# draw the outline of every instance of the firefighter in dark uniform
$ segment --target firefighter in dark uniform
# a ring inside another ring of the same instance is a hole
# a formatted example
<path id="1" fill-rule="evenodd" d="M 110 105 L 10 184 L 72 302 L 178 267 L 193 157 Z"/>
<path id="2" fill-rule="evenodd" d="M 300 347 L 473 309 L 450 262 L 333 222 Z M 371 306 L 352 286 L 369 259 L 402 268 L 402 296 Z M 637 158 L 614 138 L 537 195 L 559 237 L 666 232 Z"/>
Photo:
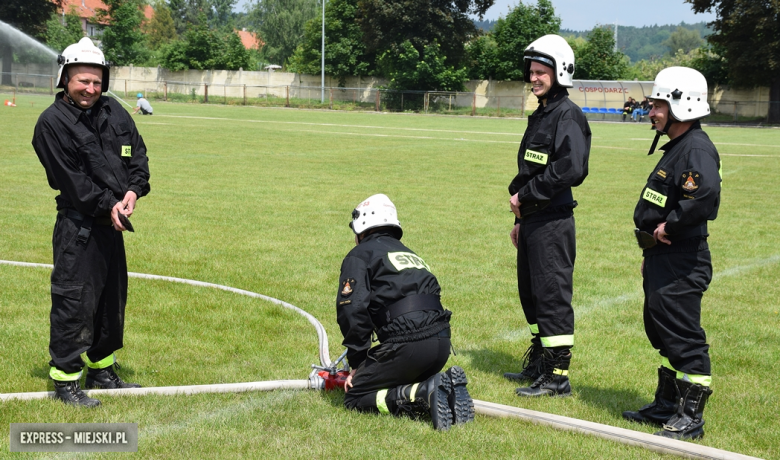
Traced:
<path id="1" fill-rule="evenodd" d="M 60 193 L 56 198 L 57 216 L 53 234 L 54 267 L 51 275 L 50 354 L 50 376 L 54 383 L 55 397 L 69 404 L 90 407 L 99 406 L 99 401 L 89 397 L 81 390 L 79 382 L 84 365 L 88 367 L 86 388 L 132 388 L 140 385 L 123 382 L 114 370 L 115 351 L 123 347 L 124 314 L 127 294 L 127 267 L 122 232 L 131 228 L 128 217 L 132 215 L 137 199 L 149 193 L 149 173 L 145 146 L 128 112 L 113 99 L 101 95 L 109 86 L 109 69 L 102 52 L 87 37 L 66 48 L 59 58 L 58 88 L 64 89 L 41 115 L 35 127 L 32 144 L 46 172 L 49 185 Z"/>
<path id="2" fill-rule="evenodd" d="M 530 386 L 516 389 L 517 395 L 527 397 L 544 396 L 568 396 L 571 392 L 568 373 L 574 339 L 574 312 L 571 304 L 573 285 L 572 281 L 576 250 L 573 210 L 577 205 L 573 198 L 572 187 L 580 185 L 588 174 L 588 163 L 591 141 L 591 131 L 581 109 L 568 98 L 567 87 L 571 87 L 574 70 L 574 53 L 566 41 L 558 35 L 546 35 L 531 43 L 524 53 L 525 65 L 524 80 L 532 84 L 532 91 L 539 101 L 539 107 L 530 117 L 518 154 L 518 173 L 509 186 L 510 206 L 516 217 L 510 237 L 517 250 L 517 274 L 520 301 L 532 335 L 531 345 L 524 356 L 523 368 L 520 372 L 503 374 L 510 380 L 529 382 Z"/>
<path id="3" fill-rule="evenodd" d="M 352 370 L 347 380 L 344 404 L 348 409 L 397 415 L 406 414 L 412 416 L 429 415 L 436 430 L 448 430 L 452 423 L 469 423 L 474 417 L 474 405 L 466 388 L 467 378 L 462 368 L 455 366 L 442 373 L 450 353 L 450 311 L 443 308 L 440 299 L 440 286 L 425 261 L 400 242 L 402 231 L 394 204 L 382 193 L 366 199 L 354 209 L 350 226 L 355 234 L 356 245 L 343 260 L 337 302 L 337 319 L 344 338 L 342 343 L 347 349 L 347 358 Z M 379 341 L 372 345 L 372 337 Z"/>
<path id="4" fill-rule="evenodd" d="M 655 101 L 649 115 L 657 132 L 650 151 L 652 155 L 660 135 L 667 134 L 670 141 L 661 147 L 663 154 L 644 187 L 634 213 L 635 232 L 643 254 L 644 325 L 650 344 L 661 353 L 661 365 L 658 370 L 658 384 L 654 401 L 636 411 L 627 411 L 622 414 L 628 420 L 649 423 L 664 427 L 657 435 L 680 439 L 691 439 L 703 436 L 703 411 L 711 391 L 711 369 L 705 332 L 701 326 L 701 299 L 712 278 L 711 257 L 707 242 L 708 232 L 707 221 L 717 218 L 720 199 L 720 159 L 717 151 L 698 121 L 709 114 L 707 81 L 697 70 L 683 67 L 669 67 L 658 74 L 650 97 Z"/>

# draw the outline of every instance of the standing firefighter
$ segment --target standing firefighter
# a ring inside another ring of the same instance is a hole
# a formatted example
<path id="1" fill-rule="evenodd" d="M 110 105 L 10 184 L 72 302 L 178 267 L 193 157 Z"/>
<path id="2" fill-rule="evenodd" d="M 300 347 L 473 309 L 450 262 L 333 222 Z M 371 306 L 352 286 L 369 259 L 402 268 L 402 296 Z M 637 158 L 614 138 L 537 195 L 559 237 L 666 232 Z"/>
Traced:
<path id="1" fill-rule="evenodd" d="M 660 149 L 664 152 L 643 189 L 634 214 L 637 240 L 643 251 L 644 326 L 648 339 L 661 356 L 655 400 L 637 411 L 627 411 L 623 413 L 625 419 L 663 426 L 664 430 L 655 434 L 673 438 L 697 438 L 703 436 L 703 410 L 710 394 L 711 370 L 705 333 L 700 324 L 702 297 L 712 278 L 711 257 L 707 242 L 707 221 L 716 219 L 720 200 L 720 159 L 717 151 L 697 120 L 709 115 L 706 80 L 697 70 L 681 67 L 671 67 L 661 71 L 656 77 L 651 96 L 655 103 L 649 115 L 657 132 L 649 154 L 654 152 L 659 137 L 665 133 L 671 140 Z"/>
<path id="2" fill-rule="evenodd" d="M 347 408 L 393 415 L 407 414 L 414 417 L 429 414 L 436 429 L 447 430 L 454 423 L 465 423 L 474 419 L 474 405 L 466 388 L 467 378 L 462 368 L 455 366 L 441 374 L 450 354 L 450 311 L 444 309 L 440 301 L 440 286 L 426 263 L 400 241 L 403 234 L 394 204 L 382 193 L 366 199 L 354 209 L 350 226 L 355 234 L 356 247 L 350 251 L 342 263 L 337 301 L 337 318 L 343 335 L 349 363 L 353 369 L 347 380 L 344 404 Z M 380 343 L 371 344 L 374 334 Z"/>
<path id="3" fill-rule="evenodd" d="M 86 396 L 80 388 L 79 381 L 85 363 L 88 368 L 86 388 L 131 388 L 141 386 L 123 382 L 114 371 L 115 351 L 123 347 L 124 316 L 127 293 L 127 270 L 122 231 L 131 228 L 127 217 L 132 215 L 138 198 L 147 194 L 150 190 L 146 148 L 129 114 L 115 100 L 101 95 L 109 85 L 109 69 L 102 52 L 86 37 L 68 47 L 59 58 L 58 88 L 65 89 L 56 95 L 54 103 L 41 114 L 35 128 L 32 144 L 46 172 L 49 185 L 61 193 L 55 198 L 58 211 L 52 239 L 54 263 L 51 279 L 50 376 L 54 380 L 55 397 L 69 404 L 91 407 L 99 405 L 99 401 Z"/>
<path id="4" fill-rule="evenodd" d="M 532 90 L 540 104 L 531 116 L 518 153 L 518 173 L 509 186 L 510 206 L 516 217 L 510 237 L 517 250 L 517 269 L 519 296 L 532 336 L 531 345 L 527 351 L 521 372 L 504 374 L 507 379 L 531 383 L 529 387 L 517 388 L 518 396 L 568 396 L 571 392 L 568 373 L 574 339 L 574 313 L 571 303 L 573 286 L 572 281 L 576 250 L 573 210 L 577 205 L 573 198 L 572 188 L 581 184 L 587 175 L 591 138 L 590 128 L 580 108 L 569 99 L 566 88 L 571 87 L 574 70 L 574 54 L 567 42 L 559 35 L 546 35 L 531 43 L 524 53 L 525 64 L 524 79 L 532 84 Z"/>

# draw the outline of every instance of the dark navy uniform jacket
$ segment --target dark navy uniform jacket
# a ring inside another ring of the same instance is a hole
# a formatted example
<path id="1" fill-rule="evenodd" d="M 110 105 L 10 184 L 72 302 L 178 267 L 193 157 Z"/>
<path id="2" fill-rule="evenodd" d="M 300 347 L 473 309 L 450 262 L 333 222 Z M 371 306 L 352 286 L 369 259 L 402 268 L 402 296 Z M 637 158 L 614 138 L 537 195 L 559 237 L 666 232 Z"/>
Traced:
<path id="1" fill-rule="evenodd" d="M 149 171 L 145 145 L 129 113 L 114 99 L 102 95 L 89 111 L 80 110 L 63 100 L 64 93 L 60 92 L 55 98 L 55 102 L 41 114 L 35 127 L 32 144 L 46 172 L 49 184 L 54 189 L 60 191 L 60 195 L 56 197 L 57 209 L 72 208 L 83 214 L 95 217 L 109 216 L 114 205 L 123 199 L 127 191 L 133 190 L 139 198 L 149 193 Z"/>
<path id="2" fill-rule="evenodd" d="M 517 194 L 522 205 L 534 202 L 546 202 L 552 207 L 573 202 L 571 187 L 580 185 L 588 174 L 588 162 L 591 144 L 591 130 L 580 108 L 569 99 L 567 89 L 560 87 L 554 87 L 547 99 L 547 106 L 541 104 L 529 118 L 527 127 L 518 152 L 518 173 L 509 186 L 510 195 Z"/>
<path id="3" fill-rule="evenodd" d="M 389 306 L 408 296 L 422 294 L 440 295 L 440 286 L 425 261 L 394 237 L 391 231 L 380 230 L 365 237 L 359 245 L 352 249 L 342 262 L 339 289 L 337 297 L 337 319 L 344 339 L 342 343 L 348 350 L 347 358 L 352 368 L 356 368 L 365 360 L 371 344 L 372 334 L 375 330 L 383 343 L 418 341 L 430 337 L 449 327 L 450 312 L 446 310 L 440 311 L 413 311 L 394 319 L 385 326 L 377 328 L 374 321 L 382 308 Z"/>
<path id="4" fill-rule="evenodd" d="M 714 220 L 717 216 L 720 200 L 720 160 L 717 150 L 697 120 L 688 131 L 661 147 L 663 155 L 649 177 L 636 206 L 634 214 L 634 222 L 637 228 L 652 234 L 659 223 L 666 222 L 666 230 L 672 242 L 694 237 L 707 235 L 707 220 Z"/>

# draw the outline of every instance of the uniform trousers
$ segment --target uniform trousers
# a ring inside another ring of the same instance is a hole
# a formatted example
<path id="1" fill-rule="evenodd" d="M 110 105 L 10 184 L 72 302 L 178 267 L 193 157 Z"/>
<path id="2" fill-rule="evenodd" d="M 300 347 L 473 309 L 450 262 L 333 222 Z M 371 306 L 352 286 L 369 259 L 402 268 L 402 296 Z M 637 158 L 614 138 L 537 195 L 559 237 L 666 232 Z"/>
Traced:
<path id="1" fill-rule="evenodd" d="M 50 365 L 69 374 L 80 372 L 85 365 L 80 356 L 85 350 L 90 361 L 97 362 L 109 356 L 123 346 L 124 317 L 127 294 L 127 274 L 126 259 L 122 233 L 107 225 L 92 224 L 90 235 L 85 245 L 77 239 L 82 221 L 58 214 L 52 238 L 54 265 L 51 277 L 51 290 L 52 306 L 50 316 Z"/>
<path id="2" fill-rule="evenodd" d="M 518 288 L 521 303 L 528 325 L 538 324 L 539 335 L 543 340 L 548 337 L 569 336 L 574 335 L 574 312 L 571 304 L 573 288 L 573 273 L 576 254 L 575 226 L 573 214 L 569 211 L 546 216 L 534 215 L 521 221 L 518 239 L 517 264 Z"/>
<path id="3" fill-rule="evenodd" d="M 663 356 L 667 358 L 675 370 L 688 374 L 701 375 L 712 375 L 705 332 L 701 325 L 701 299 L 712 278 L 711 255 L 705 238 L 698 237 L 667 246 L 661 243 L 645 252 L 643 278 L 644 300 L 644 323 L 647 336 L 652 345 Z"/>
<path id="4" fill-rule="evenodd" d="M 368 412 L 377 412 L 376 394 L 379 390 L 396 388 L 395 387 L 424 381 L 438 373 L 442 370 L 448 360 L 451 346 L 449 335 L 450 328 L 447 328 L 437 335 L 419 341 L 400 343 L 383 343 L 369 350 L 367 358 L 357 369 L 353 377 L 353 387 L 348 389 L 345 395 L 344 404 L 347 408 Z"/>

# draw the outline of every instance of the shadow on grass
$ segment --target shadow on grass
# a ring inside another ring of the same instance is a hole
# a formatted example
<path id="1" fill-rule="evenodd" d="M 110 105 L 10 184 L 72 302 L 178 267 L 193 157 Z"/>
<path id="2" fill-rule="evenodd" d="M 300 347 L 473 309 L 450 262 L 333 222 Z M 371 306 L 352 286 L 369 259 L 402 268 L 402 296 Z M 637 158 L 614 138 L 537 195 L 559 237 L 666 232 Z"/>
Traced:
<path id="1" fill-rule="evenodd" d="M 472 349 L 458 351 L 458 355 L 463 355 L 469 358 L 471 367 L 477 370 L 487 373 L 492 373 L 502 377 L 505 372 L 519 372 L 522 367 L 522 357 L 525 350 L 519 350 L 517 355 L 512 355 L 505 352 L 501 352 L 488 349 Z"/>
<path id="2" fill-rule="evenodd" d="M 576 392 L 578 399 L 589 405 L 600 409 L 613 415 L 617 418 L 622 418 L 622 412 L 628 410 L 637 410 L 641 407 L 651 402 L 653 398 L 653 394 L 641 394 L 635 391 L 631 390 L 616 388 L 607 388 L 577 385 L 576 381 L 572 381 L 572 387 L 574 392 Z"/>

